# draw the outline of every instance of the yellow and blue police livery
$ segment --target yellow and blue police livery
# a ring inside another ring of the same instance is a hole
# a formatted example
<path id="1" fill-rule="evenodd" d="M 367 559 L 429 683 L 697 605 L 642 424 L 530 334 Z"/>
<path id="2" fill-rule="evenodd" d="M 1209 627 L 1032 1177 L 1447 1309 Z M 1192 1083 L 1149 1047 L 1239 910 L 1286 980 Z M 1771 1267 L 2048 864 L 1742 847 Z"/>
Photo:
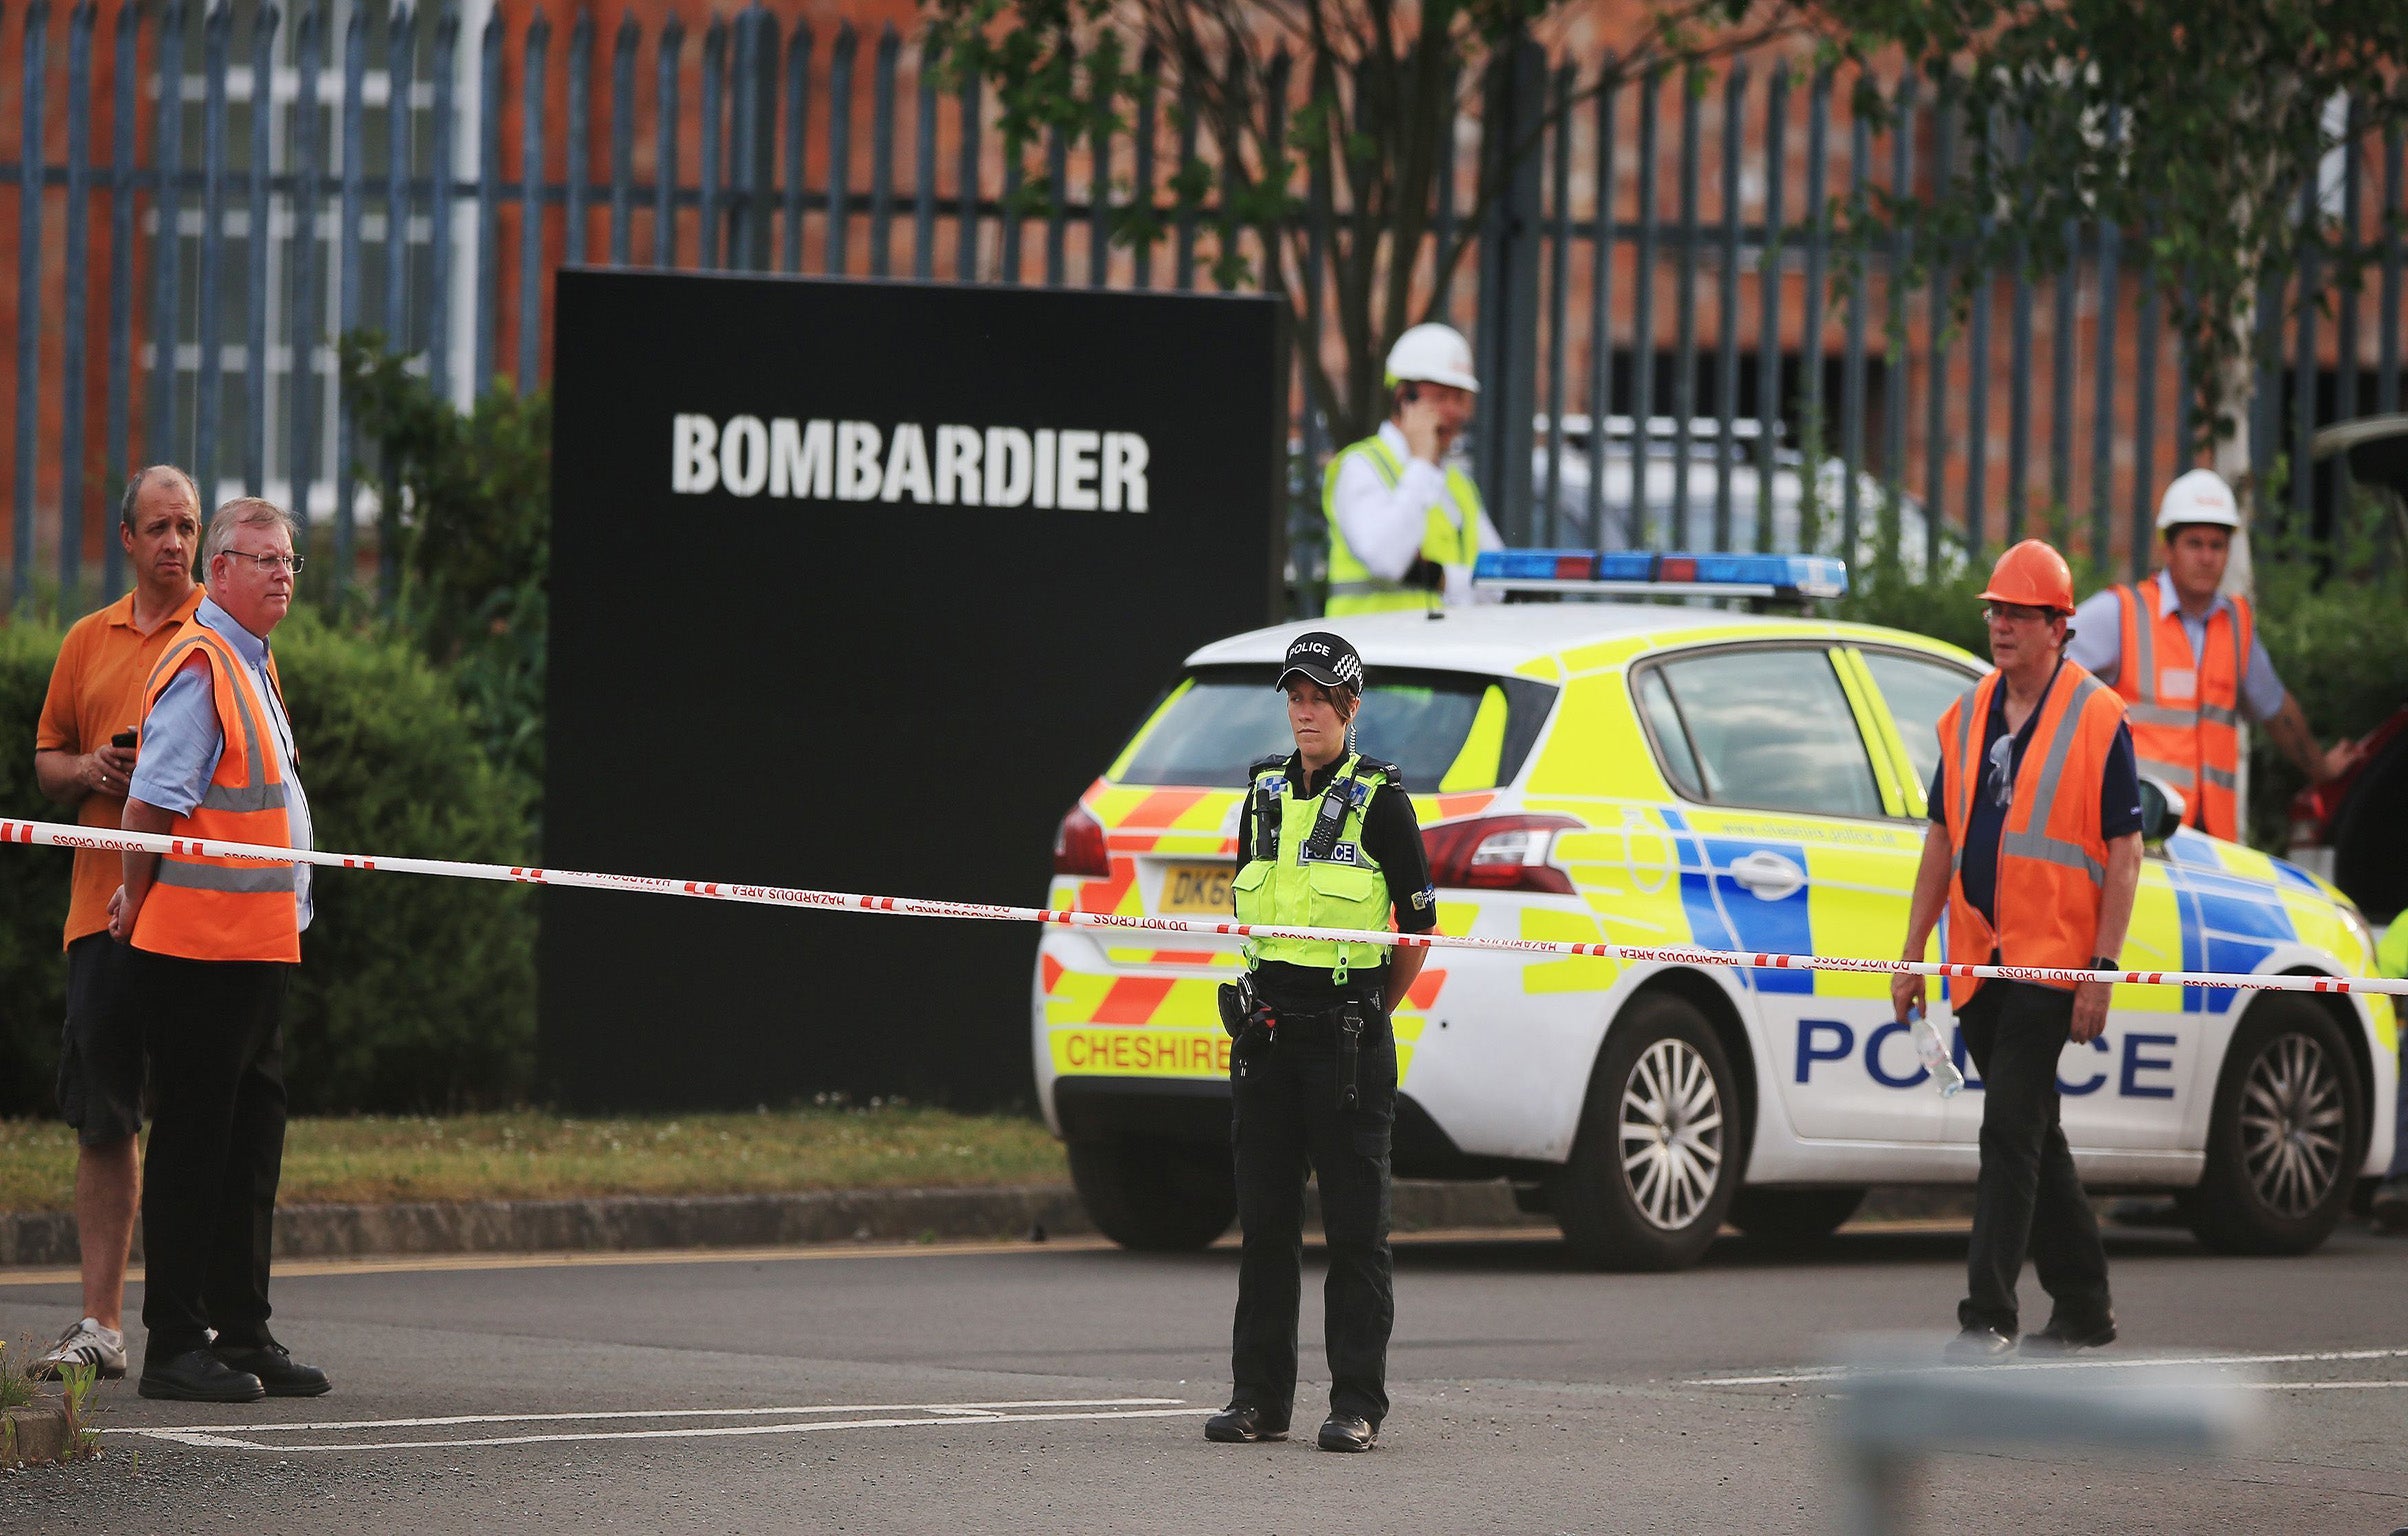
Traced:
<path id="1" fill-rule="evenodd" d="M 1351 619 L 1369 678 L 1357 734 L 1363 751 L 1396 762 L 1424 831 L 1443 933 L 1877 958 L 1897 953 L 1921 847 L 1939 715 L 1988 669 L 1955 647 L 1889 628 L 1711 606 L 1586 600 L 1598 595 L 1736 596 L 1773 602 L 1834 595 L 1846 580 L 1839 562 L 1809 557 L 1512 550 L 1482 556 L 1480 580 L 1568 599 Z M 1580 1257 L 1601 1266 L 1671 1268 L 1694 1260 L 1726 1220 L 1764 1238 L 1809 1239 L 1843 1222 L 1871 1183 L 1972 1184 L 1978 1167 L 1979 1087 L 1942 1099 L 1890 1009 L 1886 976 L 1440 950 L 1393 1009 L 1400 1077 L 1394 1164 L 1399 1177 L 1511 1180 L 1525 1206 L 1552 1211 Z M 2226 1250 L 2303 1251 L 2331 1232 L 2358 1181 L 2388 1166 L 2398 1037 L 2392 1001 L 2381 997 L 2119 986 L 2105 1034 L 2065 1052 L 2063 1124 L 2091 1189 L 2174 1191 L 2201 1237 Z M 1227 1042 L 1214 993 L 1241 965 L 1236 940 L 1048 928 L 1033 977 L 1032 1042 L 1042 1104 L 1098 1227 L 1132 1247 L 1200 1246 L 1229 1225 Z M 1247 768 L 1286 738 L 1279 697 L 1264 685 L 1300 623 L 1232 637 L 1196 651 L 1149 718 L 1063 821 L 1049 905 L 1126 914 L 1226 916 Z M 2131 969 L 2370 975 L 2374 939 L 2348 899 L 2312 874 L 2158 817 L 2122 962 Z M 1934 1020 L 1953 1031 L 1943 987 Z"/>

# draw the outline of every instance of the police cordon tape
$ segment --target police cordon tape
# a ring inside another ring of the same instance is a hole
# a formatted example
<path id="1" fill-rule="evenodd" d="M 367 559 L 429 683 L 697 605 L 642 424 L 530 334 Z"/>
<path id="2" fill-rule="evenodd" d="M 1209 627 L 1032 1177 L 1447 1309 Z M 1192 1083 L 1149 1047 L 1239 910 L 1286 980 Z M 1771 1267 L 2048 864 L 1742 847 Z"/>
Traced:
<path id="1" fill-rule="evenodd" d="M 2105 971 L 1721 951 L 1685 946 L 1638 946 L 1585 942 L 1281 926 L 1056 910 L 722 882 L 711 882 L 407 857 L 371 857 L 29 821 L 0 820 L 0 842 L 100 851 L 133 851 L 245 862 L 288 863 L 560 887 L 666 895 L 813 910 L 854 911 L 951 919 L 1047 923 L 1072 927 L 1212 936 L 1334 940 L 1398 947 L 1595 957 L 1632 962 L 2013 980 L 2049 983 L 2102 981 L 2121 984 L 2408 996 L 2408 979 L 2174 971 Z"/>

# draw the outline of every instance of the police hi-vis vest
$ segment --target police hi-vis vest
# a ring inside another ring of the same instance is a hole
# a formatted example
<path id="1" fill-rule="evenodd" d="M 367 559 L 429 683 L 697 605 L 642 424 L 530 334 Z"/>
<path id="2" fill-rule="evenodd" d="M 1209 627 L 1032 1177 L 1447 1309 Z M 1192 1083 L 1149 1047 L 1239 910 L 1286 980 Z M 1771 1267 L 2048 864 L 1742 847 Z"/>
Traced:
<path id="1" fill-rule="evenodd" d="M 2094 956 L 2108 855 L 2100 820 L 2101 779 L 2125 710 L 2117 695 L 2071 661 L 2063 663 L 2040 703 L 2001 828 L 1993 902 L 1995 928 L 1964 895 L 1961 872 L 1964 842 L 1976 793 L 1984 792 L 1982 740 L 1994 693 L 2004 682 L 1995 670 L 1946 709 L 1938 725 L 1943 767 L 1943 804 L 1953 855 L 1948 900 L 1947 960 L 1955 964 L 1985 964 L 1995 948 L 2003 965 L 2084 970 Z M 1952 982 L 1952 1001 L 1960 1008 L 1982 983 L 1964 978 Z"/>
<path id="2" fill-rule="evenodd" d="M 299 961 L 300 955 L 296 865 L 195 859 L 172 853 L 162 855 L 151 890 L 141 906 L 131 943 L 144 951 L 205 961 Z M 196 618 L 187 620 L 156 665 L 146 687 L 144 717 L 181 668 L 196 656 L 206 661 L 224 746 L 201 801 L 170 828 L 172 837 L 292 847 L 287 787 L 267 732 L 273 728 L 266 704 L 228 643 Z M 281 685 L 270 659 L 270 679 L 281 697 Z"/>
<path id="3" fill-rule="evenodd" d="M 1325 471 L 1324 508 L 1329 537 L 1328 598 L 1325 614 L 1332 618 L 1376 612 L 1425 609 L 1439 602 L 1438 594 L 1375 576 L 1348 545 L 1336 511 L 1336 489 L 1340 472 L 1349 458 L 1361 456 L 1371 463 L 1388 489 L 1397 486 L 1406 466 L 1389 445 L 1376 435 L 1349 446 L 1333 457 Z M 1421 556 L 1440 565 L 1472 565 L 1479 551 L 1480 502 L 1476 488 L 1458 467 L 1445 469 L 1447 502 L 1433 502 L 1426 510 Z M 1447 501 L 1453 504 L 1454 516 L 1449 515 Z"/>
<path id="4" fill-rule="evenodd" d="M 2140 770 L 2166 781 L 2186 798 L 2186 821 L 2218 838 L 2238 840 L 2239 694 L 2254 645 L 2253 613 L 2246 597 L 2233 596 L 2208 619 L 2204 632 L 2204 654 L 2194 655 L 2180 609 L 2159 614 L 2159 584 L 2155 580 L 2138 587 L 2116 587 L 2121 627 L 2120 658 L 2113 686 L 2126 701 Z"/>
<path id="5" fill-rule="evenodd" d="M 1253 842 L 1232 886 L 1237 916 L 1244 924 L 1380 931 L 1392 928 L 1391 904 L 1383 871 L 1362 847 L 1361 834 L 1372 796 L 1398 779 L 1394 765 L 1355 755 L 1340 765 L 1320 794 L 1300 800 L 1280 758 L 1256 764 L 1252 773 Z M 1269 961 L 1330 970 L 1333 985 L 1343 985 L 1354 966 L 1376 967 L 1386 962 L 1385 946 L 1325 940 L 1254 938 L 1245 948 L 1249 965 Z"/>

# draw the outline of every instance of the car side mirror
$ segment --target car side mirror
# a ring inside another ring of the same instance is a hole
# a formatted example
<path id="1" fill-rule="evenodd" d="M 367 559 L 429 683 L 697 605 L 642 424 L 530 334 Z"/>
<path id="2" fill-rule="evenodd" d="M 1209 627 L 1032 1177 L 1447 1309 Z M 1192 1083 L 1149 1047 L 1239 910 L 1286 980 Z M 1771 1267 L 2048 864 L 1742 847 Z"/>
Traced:
<path id="1" fill-rule="evenodd" d="M 2187 808 L 2186 800 L 2179 792 L 2155 777 L 2144 774 L 2139 777 L 2143 820 L 2144 843 L 2151 845 L 2161 845 L 2181 827 Z"/>

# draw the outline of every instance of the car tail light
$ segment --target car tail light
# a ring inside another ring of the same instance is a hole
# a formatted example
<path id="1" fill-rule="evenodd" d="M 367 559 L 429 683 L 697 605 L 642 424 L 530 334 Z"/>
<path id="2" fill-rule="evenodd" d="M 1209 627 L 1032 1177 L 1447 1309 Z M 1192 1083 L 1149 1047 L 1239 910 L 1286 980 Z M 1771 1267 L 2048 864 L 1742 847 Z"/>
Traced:
<path id="1" fill-rule="evenodd" d="M 1508 815 L 1437 824 L 1423 830 L 1435 887 L 1457 889 L 1516 890 L 1568 895 L 1575 893 L 1567 874 L 1549 861 L 1556 833 L 1583 825 L 1572 818 L 1554 815 Z"/>
<path id="2" fill-rule="evenodd" d="M 1111 875 L 1109 854 L 1105 834 L 1100 824 L 1079 805 L 1074 805 L 1061 822 L 1054 845 L 1054 873 L 1060 875 L 1102 879 Z"/>

